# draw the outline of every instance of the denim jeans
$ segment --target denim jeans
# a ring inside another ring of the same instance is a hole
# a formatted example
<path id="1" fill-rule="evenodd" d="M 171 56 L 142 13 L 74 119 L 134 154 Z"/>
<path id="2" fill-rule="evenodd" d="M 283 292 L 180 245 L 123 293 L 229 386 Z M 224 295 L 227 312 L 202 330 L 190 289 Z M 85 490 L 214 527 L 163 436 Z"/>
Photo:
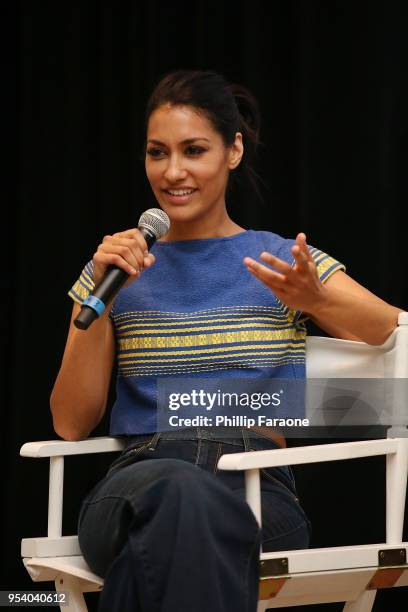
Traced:
<path id="1" fill-rule="evenodd" d="M 299 503 L 291 470 L 287 467 L 263 470 L 261 479 L 262 499 L 262 533 L 245 499 L 243 472 L 217 471 L 217 462 L 222 454 L 276 448 L 276 442 L 249 430 L 238 428 L 227 431 L 195 428 L 189 430 L 142 435 L 129 438 L 126 448 L 110 468 L 106 476 L 84 500 L 79 517 L 79 540 L 82 552 L 91 569 L 106 580 L 99 601 L 99 612 L 255 612 L 257 607 L 259 550 L 261 541 L 263 551 L 286 550 L 309 547 L 310 524 Z"/>

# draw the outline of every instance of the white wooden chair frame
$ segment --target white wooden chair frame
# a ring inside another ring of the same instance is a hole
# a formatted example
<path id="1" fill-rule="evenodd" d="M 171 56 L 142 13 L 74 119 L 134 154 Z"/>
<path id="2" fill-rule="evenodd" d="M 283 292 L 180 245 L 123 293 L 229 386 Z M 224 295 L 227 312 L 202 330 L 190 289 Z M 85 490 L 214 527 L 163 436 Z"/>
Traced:
<path id="1" fill-rule="evenodd" d="M 218 464 L 219 469 L 245 471 L 246 498 L 259 523 L 261 522 L 260 469 L 269 467 L 341 460 L 380 455 L 386 455 L 386 542 L 379 544 L 261 553 L 260 562 L 260 584 L 258 612 L 263 612 L 269 608 L 282 608 L 316 603 L 345 602 L 343 612 L 371 612 L 377 588 L 408 586 L 407 542 L 402 542 L 403 525 L 408 469 L 408 435 L 405 422 L 389 430 L 388 439 L 327 444 L 263 451 L 229 454 L 221 457 Z M 101 590 L 103 583 L 102 578 L 92 573 L 82 557 L 76 535 L 62 536 L 63 485 L 64 457 L 68 455 L 120 451 L 125 443 L 119 438 L 101 437 L 76 442 L 58 441 L 29 442 L 23 445 L 19 454 L 26 457 L 50 457 L 48 524 L 48 537 L 23 539 L 21 549 L 24 564 L 34 581 L 54 581 L 56 591 L 69 591 L 69 605 L 60 607 L 64 612 L 85 612 L 87 607 L 82 593 Z M 325 338 L 308 337 L 306 354 L 307 378 L 368 378 L 408 378 L 408 313 L 400 313 L 399 326 L 382 346 L 374 347 L 363 343 Z"/>

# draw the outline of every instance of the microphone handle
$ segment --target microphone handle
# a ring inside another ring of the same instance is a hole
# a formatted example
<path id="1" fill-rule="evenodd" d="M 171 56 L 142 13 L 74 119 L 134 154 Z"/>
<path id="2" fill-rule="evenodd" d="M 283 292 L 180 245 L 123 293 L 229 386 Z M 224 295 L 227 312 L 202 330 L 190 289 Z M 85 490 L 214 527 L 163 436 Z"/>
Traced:
<path id="1" fill-rule="evenodd" d="M 90 296 L 96 298 L 106 306 L 119 290 L 126 281 L 129 275 L 122 269 L 113 265 L 108 267 L 105 274 L 97 286 L 95 287 Z M 86 330 L 91 324 L 100 314 L 97 309 L 82 303 L 80 312 L 74 321 L 74 325 L 81 330 Z M 145 239 L 149 250 L 157 237 L 144 228 L 139 228 Z"/>
<path id="2" fill-rule="evenodd" d="M 115 266 L 109 266 L 106 273 L 99 283 L 92 292 L 91 296 L 100 300 L 106 306 L 125 282 L 129 275 L 122 269 Z M 99 315 L 98 311 L 94 308 L 86 304 L 82 304 L 80 312 L 74 321 L 74 325 L 81 330 L 86 330 L 89 326 Z"/>

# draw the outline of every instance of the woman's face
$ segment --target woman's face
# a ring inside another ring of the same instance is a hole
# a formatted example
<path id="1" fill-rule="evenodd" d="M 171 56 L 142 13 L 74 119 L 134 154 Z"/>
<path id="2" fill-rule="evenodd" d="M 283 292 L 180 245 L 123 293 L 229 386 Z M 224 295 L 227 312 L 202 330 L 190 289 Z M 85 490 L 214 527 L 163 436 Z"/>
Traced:
<path id="1" fill-rule="evenodd" d="M 147 142 L 145 164 L 147 177 L 157 201 L 173 222 L 198 222 L 205 214 L 207 223 L 209 214 L 216 221 L 225 211 L 225 192 L 230 171 L 239 165 L 243 151 L 241 134 L 237 132 L 235 142 L 231 147 L 226 147 L 220 134 L 215 131 L 208 119 L 189 106 L 177 106 L 163 105 L 156 109 L 150 116 L 147 129 Z"/>

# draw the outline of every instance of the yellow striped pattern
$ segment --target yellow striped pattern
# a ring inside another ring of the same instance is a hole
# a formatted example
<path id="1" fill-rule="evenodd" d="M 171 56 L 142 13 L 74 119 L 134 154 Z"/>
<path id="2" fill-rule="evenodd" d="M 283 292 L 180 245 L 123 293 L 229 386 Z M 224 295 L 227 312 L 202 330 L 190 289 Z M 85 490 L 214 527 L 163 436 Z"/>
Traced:
<path id="1" fill-rule="evenodd" d="M 119 377 L 138 377 L 205 372 L 230 369 L 264 369 L 264 375 L 269 375 L 271 368 L 284 367 L 289 368 L 293 365 L 304 364 L 306 330 L 302 313 L 292 310 L 275 298 L 275 306 L 264 306 L 244 305 L 209 308 L 194 312 L 171 312 L 155 310 L 139 310 L 116 313 L 112 310 L 111 315 L 115 328 L 117 347 L 118 373 Z M 320 250 L 310 247 L 310 252 L 315 262 L 319 278 L 324 282 L 335 272 L 344 266 Z M 92 263 L 90 261 L 68 294 L 80 304 L 94 288 Z"/>
<path id="2" fill-rule="evenodd" d="M 223 307 L 188 313 L 177 313 L 154 311 L 139 311 L 122 313 L 113 318 L 117 334 L 117 344 L 118 372 L 119 376 L 153 376 L 171 374 L 179 374 L 229 369 L 268 368 L 305 362 L 305 328 L 303 324 L 295 325 L 289 322 L 287 316 L 283 318 L 281 309 L 276 307 L 238 306 L 236 307 Z"/>

